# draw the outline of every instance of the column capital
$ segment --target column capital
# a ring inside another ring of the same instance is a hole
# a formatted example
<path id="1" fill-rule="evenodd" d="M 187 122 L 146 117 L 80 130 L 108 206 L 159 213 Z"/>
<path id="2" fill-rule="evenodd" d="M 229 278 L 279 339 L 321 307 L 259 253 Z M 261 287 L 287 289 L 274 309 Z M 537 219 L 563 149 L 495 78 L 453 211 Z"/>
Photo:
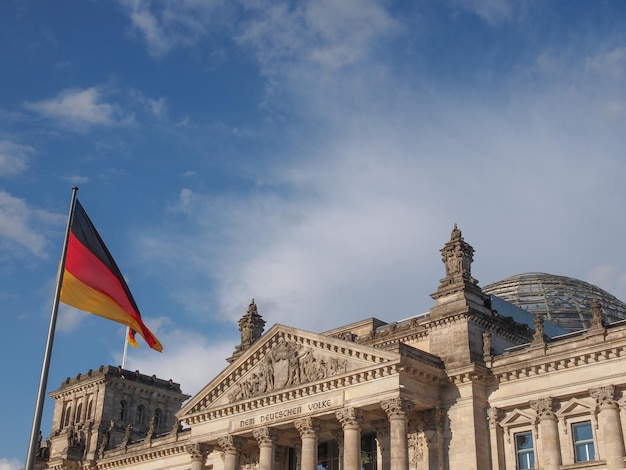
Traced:
<path id="1" fill-rule="evenodd" d="M 538 420 L 540 421 L 543 419 L 556 419 L 555 410 L 556 404 L 556 400 L 551 397 L 536 399 L 529 402 L 531 408 L 536 411 Z"/>
<path id="2" fill-rule="evenodd" d="M 257 441 L 260 447 L 267 446 L 273 446 L 278 438 L 278 434 L 277 430 L 269 427 L 264 427 L 253 430 L 253 436 Z"/>
<path id="3" fill-rule="evenodd" d="M 190 454 L 191 460 L 200 460 L 204 461 L 207 456 L 213 449 L 213 447 L 207 444 L 197 442 L 185 445 L 185 451 Z"/>
<path id="4" fill-rule="evenodd" d="M 229 435 L 217 438 L 218 444 L 222 451 L 222 452 L 227 453 L 225 452 L 238 453 L 241 449 L 245 441 L 241 438 L 236 436 Z"/>
<path id="5" fill-rule="evenodd" d="M 348 408 L 344 408 L 336 411 L 335 413 L 337 418 L 341 425 L 344 430 L 349 427 L 360 428 L 364 418 L 362 410 L 355 408 L 352 407 Z"/>
<path id="6" fill-rule="evenodd" d="M 297 419 L 294 423 L 294 425 L 300 434 L 302 439 L 307 438 L 317 438 L 320 430 L 319 420 L 311 417 L 304 417 L 306 418 Z"/>
<path id="7" fill-rule="evenodd" d="M 607 386 L 599 387 L 591 389 L 589 391 L 590 396 L 596 400 L 596 404 L 601 408 L 611 406 L 617 406 L 616 395 L 616 387 L 612 385 Z"/>
<path id="8" fill-rule="evenodd" d="M 389 420 L 394 419 L 405 419 L 410 412 L 414 409 L 414 403 L 404 398 L 400 397 L 397 397 L 384 401 L 383 400 L 380 404 L 385 412 Z"/>

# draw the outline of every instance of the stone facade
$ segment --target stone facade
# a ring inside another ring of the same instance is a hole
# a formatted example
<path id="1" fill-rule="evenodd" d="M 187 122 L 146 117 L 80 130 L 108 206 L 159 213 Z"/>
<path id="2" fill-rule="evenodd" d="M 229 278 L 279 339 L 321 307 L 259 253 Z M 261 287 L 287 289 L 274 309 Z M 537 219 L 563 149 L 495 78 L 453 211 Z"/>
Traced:
<path id="1" fill-rule="evenodd" d="M 594 303 L 594 323 L 589 329 L 554 338 L 545 336 L 542 319 L 537 319 L 534 330 L 496 312 L 471 272 L 474 251 L 456 226 L 441 252 L 446 273 L 432 297 L 436 303 L 429 313 L 393 325 L 372 318 L 319 334 L 277 324 L 266 331 L 254 301 L 239 323 L 242 340 L 229 360 L 230 365 L 181 407 L 186 397 L 177 384 L 110 367 L 65 381 L 52 395 L 56 404 L 51 436 L 40 448 L 39 468 L 274 470 L 314 470 L 322 466 L 328 470 L 416 470 L 611 469 L 625 468 L 626 396 L 626 323 L 605 325 Z"/>

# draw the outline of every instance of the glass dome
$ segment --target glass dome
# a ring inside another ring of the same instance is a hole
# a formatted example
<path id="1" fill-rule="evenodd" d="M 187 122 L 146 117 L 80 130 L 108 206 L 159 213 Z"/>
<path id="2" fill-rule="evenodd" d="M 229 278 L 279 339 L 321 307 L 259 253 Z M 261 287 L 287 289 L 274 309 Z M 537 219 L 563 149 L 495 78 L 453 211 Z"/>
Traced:
<path id="1" fill-rule="evenodd" d="M 496 296 L 536 315 L 540 315 L 568 331 L 573 331 L 589 328 L 591 320 L 591 302 L 595 297 L 600 302 L 605 322 L 610 323 L 626 319 L 626 304 L 607 292 L 594 285 L 577 279 L 544 273 L 522 273 L 488 285 L 482 288 L 484 293 Z"/>

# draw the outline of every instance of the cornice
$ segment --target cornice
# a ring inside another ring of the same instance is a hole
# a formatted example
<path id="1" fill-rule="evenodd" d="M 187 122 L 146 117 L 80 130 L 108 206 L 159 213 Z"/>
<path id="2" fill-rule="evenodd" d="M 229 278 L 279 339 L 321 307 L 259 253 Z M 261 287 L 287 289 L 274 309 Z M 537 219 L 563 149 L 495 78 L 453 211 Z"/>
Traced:
<path id="1" fill-rule="evenodd" d="M 107 469 L 124 468 L 131 465 L 136 465 L 143 462 L 147 462 L 183 454 L 188 454 L 186 448 L 187 440 L 181 442 L 177 442 L 171 446 L 146 449 L 144 445 L 139 446 L 135 449 L 130 448 L 122 455 L 113 455 L 109 457 L 105 456 L 97 461 L 97 468 L 102 470 Z M 112 449 L 113 452 L 118 449 Z"/>
<path id="2" fill-rule="evenodd" d="M 569 369 L 584 365 L 603 362 L 626 356 L 626 345 L 622 344 L 616 345 L 606 345 L 602 348 L 583 350 L 579 348 L 565 351 L 550 351 L 549 343 L 546 349 L 539 350 L 540 356 L 531 357 L 532 350 L 526 349 L 515 354 L 517 360 L 512 361 L 512 356 L 504 357 L 499 361 L 505 364 L 497 365 L 500 356 L 494 357 L 494 365 L 491 369 L 498 382 L 509 382 L 561 370 Z"/>

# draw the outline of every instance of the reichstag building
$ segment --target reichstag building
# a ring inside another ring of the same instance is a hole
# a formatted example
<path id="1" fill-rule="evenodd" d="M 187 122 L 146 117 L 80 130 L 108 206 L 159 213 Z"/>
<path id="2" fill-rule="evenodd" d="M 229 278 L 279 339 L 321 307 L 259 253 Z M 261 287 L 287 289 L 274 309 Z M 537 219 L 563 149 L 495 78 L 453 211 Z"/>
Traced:
<path id="1" fill-rule="evenodd" d="M 474 251 L 456 226 L 441 250 L 444 277 L 433 285 L 433 306 L 428 313 L 390 324 L 372 317 L 319 334 L 277 324 L 267 329 L 254 301 L 239 321 L 241 337 L 225 369 L 193 397 L 186 395 L 177 383 L 111 366 L 103 367 L 66 379 L 52 395 L 55 405 L 51 432 L 38 446 L 36 464 L 37 469 L 170 470 L 552 470 L 625 469 L 626 381 L 626 305 L 608 293 L 583 281 L 542 273 L 521 274 L 481 288 L 471 272 Z"/>

